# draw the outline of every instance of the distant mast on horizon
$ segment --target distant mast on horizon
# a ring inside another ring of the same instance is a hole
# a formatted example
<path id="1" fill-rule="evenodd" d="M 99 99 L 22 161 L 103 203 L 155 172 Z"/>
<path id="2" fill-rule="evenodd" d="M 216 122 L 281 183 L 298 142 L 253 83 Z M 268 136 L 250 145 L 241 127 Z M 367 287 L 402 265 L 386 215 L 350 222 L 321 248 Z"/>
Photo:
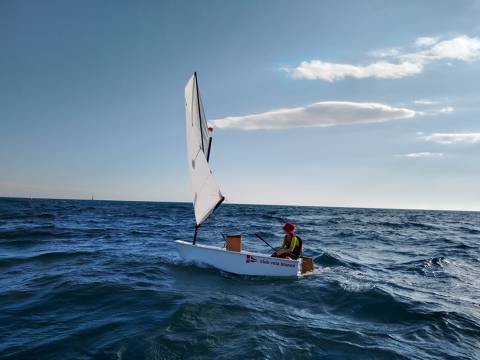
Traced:
<path id="1" fill-rule="evenodd" d="M 92 194 L 91 200 L 93 201 L 94 200 L 94 196 Z"/>

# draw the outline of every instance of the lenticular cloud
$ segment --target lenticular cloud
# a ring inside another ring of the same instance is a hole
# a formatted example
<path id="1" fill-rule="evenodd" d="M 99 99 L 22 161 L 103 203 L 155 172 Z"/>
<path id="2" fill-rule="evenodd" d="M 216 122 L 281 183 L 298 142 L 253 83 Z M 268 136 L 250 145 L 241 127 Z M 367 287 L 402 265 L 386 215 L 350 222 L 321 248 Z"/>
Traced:
<path id="1" fill-rule="evenodd" d="M 378 103 L 328 101 L 314 103 L 304 107 L 288 108 L 280 109 L 267 112 L 242 116 L 228 117 L 221 119 L 211 121 L 212 125 L 218 128 L 232 128 L 244 130 L 261 130 L 318 127 L 327 127 L 339 125 L 354 124 L 379 123 L 397 119 L 403 119 L 415 117 L 416 111 L 405 108 L 398 108 Z"/>

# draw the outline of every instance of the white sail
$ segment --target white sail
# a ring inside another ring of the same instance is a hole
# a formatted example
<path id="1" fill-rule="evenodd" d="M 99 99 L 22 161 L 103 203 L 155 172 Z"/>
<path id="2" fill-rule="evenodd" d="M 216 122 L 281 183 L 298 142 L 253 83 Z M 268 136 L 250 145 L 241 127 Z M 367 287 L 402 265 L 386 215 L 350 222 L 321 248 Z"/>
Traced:
<path id="1" fill-rule="evenodd" d="M 210 214 L 219 206 L 224 199 L 209 167 L 208 160 L 211 142 L 209 132 L 204 113 L 199 92 L 196 72 L 188 82 L 185 89 L 186 127 L 187 139 L 187 153 L 193 198 L 194 211 L 197 225 L 198 226 L 207 219 Z"/>

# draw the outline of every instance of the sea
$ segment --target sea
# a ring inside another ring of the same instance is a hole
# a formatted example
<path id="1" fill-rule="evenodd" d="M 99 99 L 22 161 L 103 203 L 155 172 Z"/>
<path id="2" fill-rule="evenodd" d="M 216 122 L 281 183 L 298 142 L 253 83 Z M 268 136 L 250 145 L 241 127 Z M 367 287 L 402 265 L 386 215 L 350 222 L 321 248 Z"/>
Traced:
<path id="1" fill-rule="evenodd" d="M 307 254 L 314 257 L 315 270 L 312 275 L 297 279 L 243 277 L 183 262 L 176 251 L 174 240 L 192 240 L 194 225 L 192 204 L 180 203 L 0 198 L 0 359 L 433 359 L 480 359 L 480 213 L 472 212 L 246 205 L 224 204 L 200 229 L 198 243 L 223 246 L 222 234 L 242 234 L 244 249 L 270 254 L 271 250 L 253 234 L 258 233 L 275 247 L 281 242 L 283 224 L 288 221 L 296 224 Z"/>

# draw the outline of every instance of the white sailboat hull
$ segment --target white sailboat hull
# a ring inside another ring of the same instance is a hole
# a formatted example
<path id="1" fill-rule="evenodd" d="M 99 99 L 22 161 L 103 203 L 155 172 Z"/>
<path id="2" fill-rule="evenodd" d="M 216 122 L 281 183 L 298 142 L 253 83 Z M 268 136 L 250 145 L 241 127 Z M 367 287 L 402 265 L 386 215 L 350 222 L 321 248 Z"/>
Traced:
<path id="1" fill-rule="evenodd" d="M 207 245 L 193 245 L 189 242 L 177 240 L 176 245 L 181 256 L 185 261 L 206 265 L 231 273 L 240 275 L 257 276 L 290 277 L 296 277 L 300 275 L 301 264 L 301 260 L 293 260 L 274 258 L 268 255 L 244 251 L 240 252 L 228 251 L 226 249 Z"/>

